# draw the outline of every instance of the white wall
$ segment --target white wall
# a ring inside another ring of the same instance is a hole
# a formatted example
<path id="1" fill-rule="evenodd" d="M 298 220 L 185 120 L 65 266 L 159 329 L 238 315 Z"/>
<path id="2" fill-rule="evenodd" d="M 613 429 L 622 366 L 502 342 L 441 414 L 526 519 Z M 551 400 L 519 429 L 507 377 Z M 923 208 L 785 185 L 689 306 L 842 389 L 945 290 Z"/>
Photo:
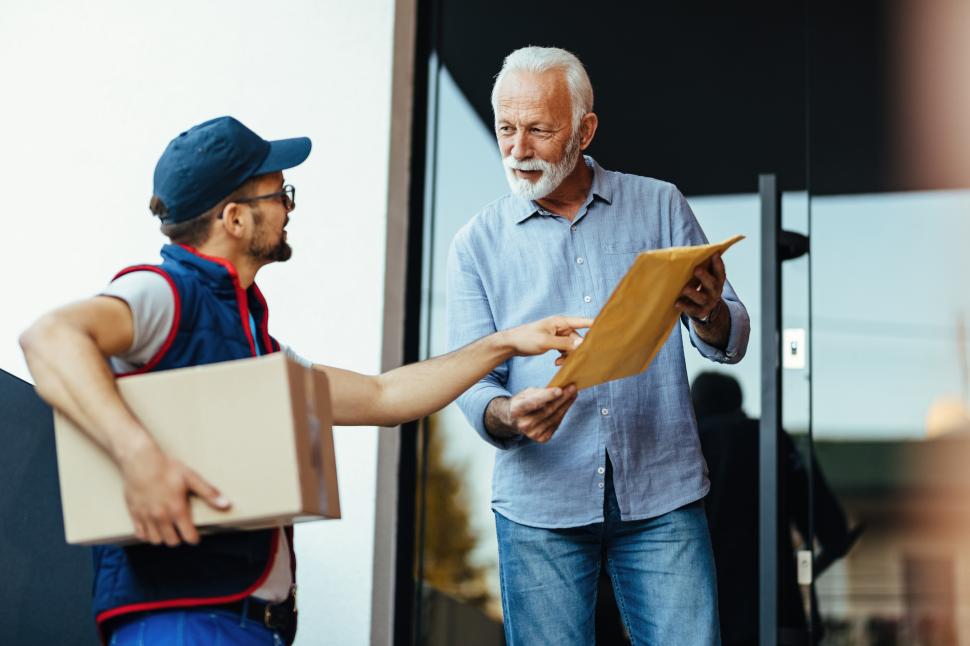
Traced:
<path id="1" fill-rule="evenodd" d="M 267 139 L 308 135 L 315 145 L 309 160 L 286 175 L 297 189 L 297 206 L 289 230 L 295 257 L 287 264 L 266 268 L 257 279 L 271 304 L 271 332 L 310 359 L 372 373 L 380 368 L 394 13 L 394 0 L 256 2 L 108 1 L 77 3 L 37 0 L 2 3 L 0 22 L 0 186 L 3 224 L 0 236 L 0 268 L 5 294 L 0 326 L 0 369 L 28 378 L 15 338 L 43 310 L 96 293 L 117 270 L 133 262 L 154 262 L 164 241 L 147 209 L 154 164 L 167 142 L 181 131 L 214 115 L 233 114 Z M 336 438 L 344 520 L 300 526 L 297 531 L 301 616 L 300 644 L 366 644 L 370 637 L 377 434 L 376 429 L 338 429 Z"/>

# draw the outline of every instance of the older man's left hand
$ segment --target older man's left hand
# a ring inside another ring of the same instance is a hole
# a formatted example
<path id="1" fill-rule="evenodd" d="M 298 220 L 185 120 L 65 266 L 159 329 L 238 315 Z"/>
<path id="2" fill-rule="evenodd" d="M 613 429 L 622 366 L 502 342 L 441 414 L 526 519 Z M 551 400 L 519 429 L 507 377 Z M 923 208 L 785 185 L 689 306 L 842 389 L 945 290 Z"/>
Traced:
<path id="1" fill-rule="evenodd" d="M 715 254 L 708 262 L 695 268 L 693 276 L 680 293 L 675 308 L 702 323 L 707 323 L 719 307 L 726 276 L 724 264 L 719 254 Z"/>

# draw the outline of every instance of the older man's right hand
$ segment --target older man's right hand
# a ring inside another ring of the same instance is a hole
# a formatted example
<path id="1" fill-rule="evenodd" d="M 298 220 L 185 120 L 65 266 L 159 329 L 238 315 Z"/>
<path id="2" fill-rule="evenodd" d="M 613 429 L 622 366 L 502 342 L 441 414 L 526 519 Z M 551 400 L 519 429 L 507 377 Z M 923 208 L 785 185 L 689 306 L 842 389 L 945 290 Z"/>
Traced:
<path id="1" fill-rule="evenodd" d="M 528 388 L 510 398 L 497 398 L 490 403 L 486 413 L 486 424 L 490 432 L 497 437 L 510 437 L 516 435 L 521 435 L 540 443 L 549 441 L 578 395 L 575 386 L 570 385 L 564 388 Z"/>
<path id="2" fill-rule="evenodd" d="M 135 528 L 136 538 L 157 545 L 164 543 L 172 548 L 183 542 L 194 544 L 198 543 L 199 536 L 192 520 L 188 496 L 196 494 L 217 510 L 227 510 L 230 504 L 217 489 L 185 465 L 165 454 L 154 442 L 138 442 L 119 464 L 124 482 L 125 499 Z"/>

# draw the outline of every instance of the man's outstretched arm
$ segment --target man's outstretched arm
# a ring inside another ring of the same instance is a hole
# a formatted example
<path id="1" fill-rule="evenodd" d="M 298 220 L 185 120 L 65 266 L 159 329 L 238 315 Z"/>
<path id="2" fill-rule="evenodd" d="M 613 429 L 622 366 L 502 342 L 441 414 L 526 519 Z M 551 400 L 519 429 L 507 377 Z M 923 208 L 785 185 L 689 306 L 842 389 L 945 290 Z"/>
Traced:
<path id="1" fill-rule="evenodd" d="M 428 415 L 443 408 L 497 366 L 515 355 L 538 355 L 553 349 L 567 354 L 582 341 L 576 330 L 587 327 L 593 322 L 588 318 L 553 316 L 536 322 L 494 333 L 448 354 L 425 361 L 401 367 L 378 376 L 369 376 L 326 366 L 315 366 L 327 374 L 331 383 L 331 394 L 335 425 L 393 426 Z"/>

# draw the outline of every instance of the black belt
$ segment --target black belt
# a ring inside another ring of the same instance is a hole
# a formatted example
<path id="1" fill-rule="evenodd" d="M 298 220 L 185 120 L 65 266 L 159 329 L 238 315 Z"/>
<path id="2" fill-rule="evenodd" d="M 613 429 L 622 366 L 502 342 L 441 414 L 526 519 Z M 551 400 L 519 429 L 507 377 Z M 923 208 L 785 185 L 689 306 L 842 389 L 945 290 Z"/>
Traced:
<path id="1" fill-rule="evenodd" d="M 295 590 L 291 590 L 287 599 L 279 603 L 266 602 L 252 597 L 238 601 L 224 604 L 216 604 L 183 609 L 187 610 L 199 610 L 210 608 L 229 612 L 236 615 L 242 616 L 271 630 L 278 632 L 287 644 L 292 644 L 296 635 L 297 619 Z M 134 620 L 147 613 L 133 613 L 123 615 L 108 621 L 105 625 L 106 635 L 110 637 L 113 631 L 123 624 Z"/>
<path id="2" fill-rule="evenodd" d="M 285 601 L 277 603 L 263 601 L 252 597 L 231 603 L 215 605 L 211 607 L 242 615 L 251 620 L 279 633 L 287 643 L 292 643 L 295 636 L 296 626 L 296 595 L 292 591 Z"/>

